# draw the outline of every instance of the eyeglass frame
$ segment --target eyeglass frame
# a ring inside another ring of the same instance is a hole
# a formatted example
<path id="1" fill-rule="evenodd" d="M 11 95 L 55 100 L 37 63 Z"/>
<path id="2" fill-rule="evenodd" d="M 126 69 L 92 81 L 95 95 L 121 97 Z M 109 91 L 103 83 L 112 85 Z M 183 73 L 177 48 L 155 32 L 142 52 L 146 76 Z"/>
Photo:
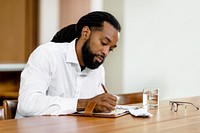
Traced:
<path id="1" fill-rule="evenodd" d="M 189 102 L 175 101 L 169 101 L 169 104 L 171 104 L 171 110 L 175 110 L 173 111 L 176 112 L 178 111 L 178 106 L 181 105 L 185 105 L 185 109 L 187 106 L 187 104 L 189 104 L 196 108 L 198 111 L 199 109 L 199 107 L 195 106 L 193 103 Z M 177 109 L 174 108 L 174 106 L 176 103 Z"/>

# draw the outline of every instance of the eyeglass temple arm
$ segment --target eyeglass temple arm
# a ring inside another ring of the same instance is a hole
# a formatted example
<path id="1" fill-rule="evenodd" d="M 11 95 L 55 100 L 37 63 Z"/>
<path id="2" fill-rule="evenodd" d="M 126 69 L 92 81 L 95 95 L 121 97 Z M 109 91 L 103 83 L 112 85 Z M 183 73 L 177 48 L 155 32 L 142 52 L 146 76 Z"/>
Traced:
<path id="1" fill-rule="evenodd" d="M 200 108 L 194 105 L 194 104 L 190 102 L 186 102 L 176 101 L 171 101 L 169 102 L 173 104 L 173 103 L 177 103 L 186 104 L 190 104 L 193 105 L 198 111 L 199 109 Z"/>

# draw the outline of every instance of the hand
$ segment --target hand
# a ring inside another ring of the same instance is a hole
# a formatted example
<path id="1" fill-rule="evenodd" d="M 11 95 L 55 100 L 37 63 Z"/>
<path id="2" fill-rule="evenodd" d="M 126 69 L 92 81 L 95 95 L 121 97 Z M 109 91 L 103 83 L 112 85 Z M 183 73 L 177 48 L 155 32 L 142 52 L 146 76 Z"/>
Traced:
<path id="1" fill-rule="evenodd" d="M 90 99 L 90 101 L 94 101 L 98 103 L 96 105 L 94 111 L 95 112 L 107 112 L 105 113 L 113 111 L 115 108 L 117 100 L 117 98 L 111 94 L 107 93 L 102 93 L 104 94 L 101 94 Z"/>

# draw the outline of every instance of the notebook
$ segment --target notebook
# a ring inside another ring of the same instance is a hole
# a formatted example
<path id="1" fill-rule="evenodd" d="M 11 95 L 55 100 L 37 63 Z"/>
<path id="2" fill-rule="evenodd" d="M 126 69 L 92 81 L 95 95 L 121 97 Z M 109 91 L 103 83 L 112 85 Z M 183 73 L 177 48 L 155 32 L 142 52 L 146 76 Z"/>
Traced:
<path id="1" fill-rule="evenodd" d="M 120 109 L 116 109 L 111 112 L 109 113 L 92 113 L 92 115 L 90 116 L 95 117 L 101 117 L 114 118 L 122 116 L 127 114 L 130 112 L 128 110 Z M 75 116 L 87 116 L 89 115 L 85 115 L 85 111 L 80 111 L 76 112 L 72 114 L 68 114 L 68 115 Z"/>

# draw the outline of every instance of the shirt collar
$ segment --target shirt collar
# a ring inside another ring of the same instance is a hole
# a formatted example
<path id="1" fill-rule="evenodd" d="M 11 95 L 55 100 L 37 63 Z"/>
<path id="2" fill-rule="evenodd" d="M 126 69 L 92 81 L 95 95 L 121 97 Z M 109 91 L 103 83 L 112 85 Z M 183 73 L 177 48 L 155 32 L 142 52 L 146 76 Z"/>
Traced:
<path id="1" fill-rule="evenodd" d="M 66 62 L 69 63 L 74 63 L 79 65 L 79 64 L 76 52 L 75 45 L 76 39 L 74 40 L 70 43 L 69 43 L 67 47 L 66 58 Z"/>
<path id="2" fill-rule="evenodd" d="M 93 71 L 95 71 L 86 67 L 83 71 L 81 71 L 80 64 L 79 64 L 76 52 L 76 47 L 75 49 L 76 45 L 76 39 L 74 40 L 70 43 L 66 44 L 69 46 L 67 46 L 66 59 L 66 63 L 72 63 L 77 64 L 80 70 L 79 71 L 81 72 L 80 75 L 86 75 L 90 72 Z"/>

